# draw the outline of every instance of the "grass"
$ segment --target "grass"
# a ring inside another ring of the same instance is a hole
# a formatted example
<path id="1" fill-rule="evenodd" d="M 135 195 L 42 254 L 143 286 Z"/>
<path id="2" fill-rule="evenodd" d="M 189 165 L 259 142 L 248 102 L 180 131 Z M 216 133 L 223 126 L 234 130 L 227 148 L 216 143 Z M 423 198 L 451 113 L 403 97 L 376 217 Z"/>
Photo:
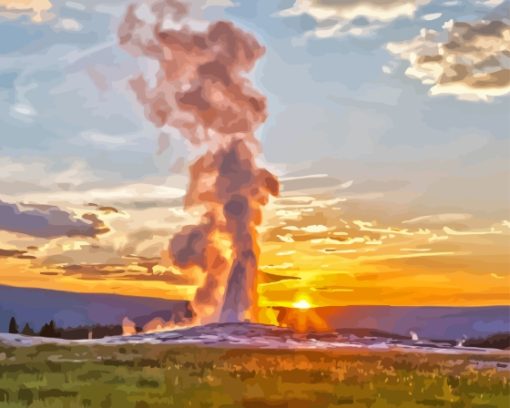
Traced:
<path id="1" fill-rule="evenodd" d="M 15 347 L 0 346 L 0 407 L 94 407 L 105 408 L 210 407 L 285 408 L 354 407 L 475 407 L 482 408 L 510 406 L 510 373 L 506 367 L 510 362 L 509 354 L 494 356 L 418 354 L 408 352 L 343 350 L 328 351 L 254 350 L 210 348 L 197 346 L 151 345 L 95 346 L 46 344 L 32 347 Z"/>

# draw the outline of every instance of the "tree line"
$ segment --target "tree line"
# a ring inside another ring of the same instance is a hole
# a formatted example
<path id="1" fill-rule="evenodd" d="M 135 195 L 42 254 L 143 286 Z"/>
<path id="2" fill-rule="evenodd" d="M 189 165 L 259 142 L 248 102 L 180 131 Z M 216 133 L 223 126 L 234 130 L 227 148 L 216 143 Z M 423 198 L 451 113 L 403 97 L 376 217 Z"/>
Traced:
<path id="1" fill-rule="evenodd" d="M 30 326 L 29 323 L 25 323 L 22 330 L 20 331 L 15 317 L 11 317 L 9 323 L 9 327 L 8 331 L 12 334 L 21 334 L 31 336 L 37 335 L 43 337 L 50 337 L 57 338 L 62 336 L 59 330 L 58 330 L 54 321 L 50 319 L 50 322 L 43 324 L 39 332 L 36 333 Z"/>
<path id="2" fill-rule="evenodd" d="M 84 326 L 61 328 L 57 327 L 56 323 L 52 320 L 44 324 L 38 332 L 32 329 L 28 323 L 25 323 L 21 332 L 14 316 L 10 318 L 8 331 L 12 334 L 21 334 L 29 336 L 35 336 L 56 338 L 73 339 L 102 338 L 108 336 L 116 336 L 122 334 L 122 325 L 108 325 L 104 326 L 100 325 Z"/>

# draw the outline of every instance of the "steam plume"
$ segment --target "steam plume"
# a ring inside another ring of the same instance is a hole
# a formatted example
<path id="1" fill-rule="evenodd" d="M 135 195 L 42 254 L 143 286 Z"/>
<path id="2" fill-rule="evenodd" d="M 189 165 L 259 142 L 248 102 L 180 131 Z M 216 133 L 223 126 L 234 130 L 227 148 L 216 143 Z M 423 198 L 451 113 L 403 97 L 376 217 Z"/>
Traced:
<path id="1" fill-rule="evenodd" d="M 120 43 L 135 56 L 142 56 L 157 61 L 159 68 L 154 82 L 140 76 L 132 81 L 132 86 L 149 119 L 158 127 L 173 126 L 195 146 L 206 152 L 190 166 L 190 180 L 184 206 L 202 206 L 205 210 L 200 224 L 185 227 L 169 241 L 169 254 L 174 263 L 181 268 L 198 268 L 205 273 L 202 285 L 196 292 L 192 305 L 203 323 L 210 320 L 231 321 L 255 320 L 257 312 L 257 269 L 259 252 L 256 228 L 262 221 L 261 207 L 267 203 L 269 196 L 278 194 L 279 184 L 274 175 L 257 165 L 258 144 L 253 132 L 267 117 L 265 97 L 256 91 L 245 76 L 264 53 L 264 49 L 252 36 L 224 20 L 212 23 L 202 30 L 194 30 L 189 23 L 187 6 L 174 0 L 150 2 L 144 9 L 133 5 L 129 7 L 124 21 L 119 30 Z M 151 18 L 143 18 L 149 10 Z"/>

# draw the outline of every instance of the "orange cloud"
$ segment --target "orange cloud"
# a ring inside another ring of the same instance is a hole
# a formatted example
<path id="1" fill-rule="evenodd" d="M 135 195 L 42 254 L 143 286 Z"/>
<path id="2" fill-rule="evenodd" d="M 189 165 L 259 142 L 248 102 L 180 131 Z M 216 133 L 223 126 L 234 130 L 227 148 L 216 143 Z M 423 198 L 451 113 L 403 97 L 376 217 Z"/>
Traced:
<path id="1" fill-rule="evenodd" d="M 0 0 L 0 15 L 15 18 L 21 15 L 29 15 L 33 22 L 42 22 L 46 18 L 48 10 L 52 9 L 52 3 L 48 0 Z"/>

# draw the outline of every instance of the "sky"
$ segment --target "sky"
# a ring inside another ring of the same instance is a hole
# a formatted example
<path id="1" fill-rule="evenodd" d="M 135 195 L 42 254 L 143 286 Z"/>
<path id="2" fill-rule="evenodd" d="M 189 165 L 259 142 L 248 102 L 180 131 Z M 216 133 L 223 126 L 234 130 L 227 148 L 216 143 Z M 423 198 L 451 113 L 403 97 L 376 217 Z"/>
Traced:
<path id="1" fill-rule="evenodd" d="M 261 305 L 289 305 L 303 298 L 315 306 L 365 304 L 416 305 L 473 305 L 510 304 L 510 275 L 510 1 L 493 0 L 297 0 L 263 1 L 241 0 L 210 0 L 193 4 L 193 13 L 207 20 L 227 19 L 253 34 L 267 51 L 249 77 L 268 100 L 269 119 L 256 132 L 261 144 L 260 162 L 281 178 L 282 192 L 265 207 L 261 236 L 260 273 L 265 283 L 258 285 Z M 126 10 L 126 1 L 0 0 L 0 284 L 86 292 L 96 292 L 190 300 L 202 276 L 173 266 L 166 251 L 171 236 L 200 216 L 200 209 L 182 208 L 188 179 L 187 166 L 198 154 L 175 129 L 158 129 L 146 119 L 128 81 L 141 70 L 151 73 L 151 66 L 134 58 L 118 45 L 117 28 Z"/>

